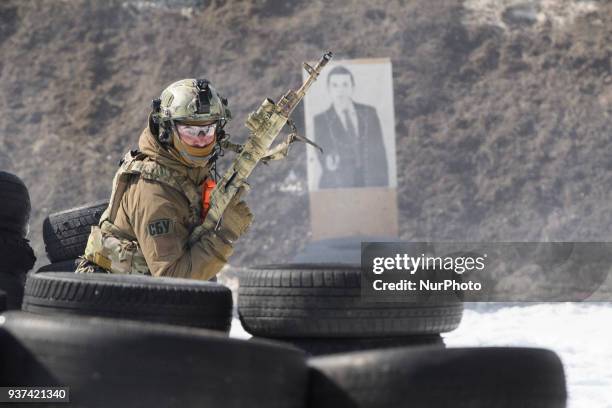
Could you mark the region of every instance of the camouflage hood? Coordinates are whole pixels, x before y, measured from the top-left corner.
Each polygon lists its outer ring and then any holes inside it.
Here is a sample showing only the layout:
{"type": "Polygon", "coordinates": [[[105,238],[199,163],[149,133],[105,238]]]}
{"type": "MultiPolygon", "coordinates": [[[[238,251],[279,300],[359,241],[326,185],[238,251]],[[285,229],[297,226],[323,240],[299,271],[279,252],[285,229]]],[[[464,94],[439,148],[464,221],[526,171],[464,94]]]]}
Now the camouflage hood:
{"type": "Polygon", "coordinates": [[[200,185],[209,174],[209,170],[208,166],[203,168],[201,167],[191,167],[183,161],[179,153],[171,149],[164,148],[157,140],[148,127],[146,127],[139,138],[139,150],[156,162],[162,165],[178,172],[188,178],[197,185],[200,185]]]}

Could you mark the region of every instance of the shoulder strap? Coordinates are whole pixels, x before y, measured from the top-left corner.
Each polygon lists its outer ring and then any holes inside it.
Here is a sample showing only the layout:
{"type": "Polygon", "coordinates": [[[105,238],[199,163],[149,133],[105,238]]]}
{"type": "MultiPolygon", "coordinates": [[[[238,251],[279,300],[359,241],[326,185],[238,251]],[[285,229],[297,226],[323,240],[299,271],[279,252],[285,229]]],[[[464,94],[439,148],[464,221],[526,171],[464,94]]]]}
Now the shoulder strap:
{"type": "Polygon", "coordinates": [[[152,160],[145,160],[143,161],[135,162],[130,167],[130,171],[133,173],[138,173],[140,177],[148,180],[152,180],[166,185],[176,190],[184,195],[191,205],[198,205],[199,200],[201,200],[201,193],[197,186],[186,177],[175,171],[152,160]]]}
{"type": "Polygon", "coordinates": [[[129,168],[136,162],[143,160],[146,156],[137,150],[132,150],[126,154],[120,162],[120,167],[116,173],[113,182],[113,187],[109,204],[109,206],[100,219],[99,226],[101,226],[106,220],[113,224],[122,198],[127,188],[128,183],[133,173],[129,171],[129,168]]]}
{"type": "Polygon", "coordinates": [[[166,185],[174,189],[183,195],[187,200],[189,204],[190,219],[190,223],[197,223],[200,218],[202,210],[202,197],[201,188],[193,183],[188,177],[176,171],[162,165],[152,160],[145,160],[132,164],[131,170],[139,173],[140,177],[146,179],[155,181],[166,185]]]}
{"type": "Polygon", "coordinates": [[[198,187],[186,177],[175,171],[152,160],[147,160],[147,156],[137,151],[132,151],[127,153],[121,161],[121,165],[115,176],[113,183],[113,189],[108,209],[101,217],[99,225],[102,226],[104,221],[114,222],[117,213],[123,196],[126,190],[131,177],[136,176],[164,184],[182,193],[188,200],[193,218],[198,219],[200,214],[201,192],[198,187]]]}

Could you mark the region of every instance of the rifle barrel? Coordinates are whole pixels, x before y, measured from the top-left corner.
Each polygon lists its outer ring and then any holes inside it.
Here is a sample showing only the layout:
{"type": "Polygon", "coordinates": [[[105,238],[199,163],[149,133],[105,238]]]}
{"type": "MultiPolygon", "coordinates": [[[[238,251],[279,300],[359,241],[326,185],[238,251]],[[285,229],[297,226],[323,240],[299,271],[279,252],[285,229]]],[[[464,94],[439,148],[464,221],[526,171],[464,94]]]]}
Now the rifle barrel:
{"type": "Polygon", "coordinates": [[[309,74],[310,74],[308,78],[296,93],[301,99],[305,94],[314,81],[316,80],[322,69],[331,59],[333,55],[331,51],[327,51],[322,57],[317,64],[309,74]]]}

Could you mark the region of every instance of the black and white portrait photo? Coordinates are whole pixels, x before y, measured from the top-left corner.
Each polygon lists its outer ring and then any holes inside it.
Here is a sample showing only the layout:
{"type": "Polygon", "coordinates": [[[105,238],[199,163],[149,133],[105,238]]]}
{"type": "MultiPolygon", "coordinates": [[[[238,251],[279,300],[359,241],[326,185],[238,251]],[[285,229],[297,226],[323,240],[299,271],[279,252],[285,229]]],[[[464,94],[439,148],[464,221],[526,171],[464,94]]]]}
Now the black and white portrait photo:
{"type": "Polygon", "coordinates": [[[320,77],[306,101],[307,136],[323,148],[324,154],[313,151],[309,152],[309,191],[336,188],[394,187],[396,183],[395,176],[395,140],[391,78],[391,66],[389,60],[349,60],[330,65],[320,77]]]}

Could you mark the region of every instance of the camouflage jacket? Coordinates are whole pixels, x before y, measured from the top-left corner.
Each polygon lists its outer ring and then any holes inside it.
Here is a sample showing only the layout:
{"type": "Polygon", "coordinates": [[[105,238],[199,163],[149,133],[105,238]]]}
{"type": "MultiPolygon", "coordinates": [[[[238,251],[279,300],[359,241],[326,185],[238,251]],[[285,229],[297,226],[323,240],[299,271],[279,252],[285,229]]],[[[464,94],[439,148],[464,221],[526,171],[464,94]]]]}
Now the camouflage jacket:
{"type": "Polygon", "coordinates": [[[202,203],[201,185],[209,175],[209,168],[190,168],[184,165],[176,155],[160,146],[147,127],[143,132],[139,141],[140,154],[131,152],[126,155],[114,179],[110,205],[102,216],[98,227],[92,228],[84,258],[113,273],[136,273],[207,280],[214,276],[222,268],[233,251],[232,246],[214,234],[208,234],[190,247],[186,243],[192,230],[201,222],[200,218],[202,203]]]}

